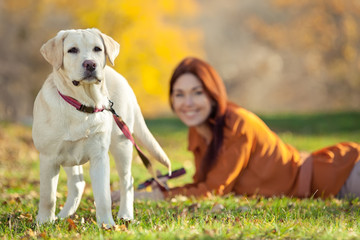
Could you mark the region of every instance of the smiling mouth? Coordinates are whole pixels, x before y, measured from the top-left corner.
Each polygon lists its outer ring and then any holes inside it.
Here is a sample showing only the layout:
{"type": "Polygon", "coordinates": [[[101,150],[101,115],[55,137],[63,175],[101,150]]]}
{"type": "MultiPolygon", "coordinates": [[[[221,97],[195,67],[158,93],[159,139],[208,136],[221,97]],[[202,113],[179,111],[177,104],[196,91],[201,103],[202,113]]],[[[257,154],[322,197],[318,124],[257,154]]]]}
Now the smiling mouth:
{"type": "Polygon", "coordinates": [[[188,117],[192,117],[196,115],[198,112],[197,110],[193,110],[189,111],[184,111],[183,114],[188,117]]]}

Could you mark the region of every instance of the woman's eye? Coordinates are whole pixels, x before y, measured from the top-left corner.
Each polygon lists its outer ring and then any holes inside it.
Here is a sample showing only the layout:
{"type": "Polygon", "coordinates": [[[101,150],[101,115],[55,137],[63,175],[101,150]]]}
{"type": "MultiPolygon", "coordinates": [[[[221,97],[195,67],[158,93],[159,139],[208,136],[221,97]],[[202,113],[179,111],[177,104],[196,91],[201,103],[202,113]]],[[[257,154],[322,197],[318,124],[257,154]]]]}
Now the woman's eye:
{"type": "Polygon", "coordinates": [[[195,95],[202,95],[203,93],[203,91],[197,91],[196,90],[195,95]]]}
{"type": "Polygon", "coordinates": [[[99,52],[103,50],[99,47],[94,47],[93,51],[98,52],[99,52]]]}
{"type": "Polygon", "coordinates": [[[174,97],[183,97],[185,95],[181,93],[176,93],[175,92],[174,97]]]}
{"type": "Polygon", "coordinates": [[[72,53],[75,54],[79,52],[79,50],[75,47],[73,47],[69,49],[68,52],[68,53],[72,53]]]}

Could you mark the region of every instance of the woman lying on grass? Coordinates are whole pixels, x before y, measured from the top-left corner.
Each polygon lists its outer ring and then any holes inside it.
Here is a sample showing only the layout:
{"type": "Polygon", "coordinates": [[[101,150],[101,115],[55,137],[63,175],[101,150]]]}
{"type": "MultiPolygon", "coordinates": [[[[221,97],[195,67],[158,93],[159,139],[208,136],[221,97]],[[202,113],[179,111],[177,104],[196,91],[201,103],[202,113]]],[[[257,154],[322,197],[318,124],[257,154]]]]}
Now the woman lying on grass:
{"type": "Polygon", "coordinates": [[[232,193],[243,195],[281,196],[300,197],[321,197],[325,198],[331,196],[342,198],[350,195],[360,197],[360,144],[354,143],[342,143],[316,151],[310,154],[301,154],[294,148],[284,143],[259,117],[243,108],[228,101],[224,84],[214,68],[202,60],[194,58],[185,58],[175,70],[170,81],[170,103],[173,110],[183,123],[189,127],[188,140],[188,149],[194,154],[196,171],[193,177],[193,183],[165,191],[154,187],[152,192],[135,192],[135,198],[146,199],[167,199],[177,195],[200,197],[206,197],[212,194],[222,195],[232,193]]]}

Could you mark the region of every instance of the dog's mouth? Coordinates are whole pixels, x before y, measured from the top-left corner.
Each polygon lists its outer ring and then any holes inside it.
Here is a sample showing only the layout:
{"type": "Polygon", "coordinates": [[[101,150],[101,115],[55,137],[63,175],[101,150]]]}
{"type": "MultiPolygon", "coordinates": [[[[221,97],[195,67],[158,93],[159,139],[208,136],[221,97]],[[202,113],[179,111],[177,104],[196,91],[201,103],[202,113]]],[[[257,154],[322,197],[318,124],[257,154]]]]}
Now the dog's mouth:
{"type": "Polygon", "coordinates": [[[84,70],[83,80],[90,81],[96,80],[98,79],[97,75],[97,71],[90,71],[86,70],[85,72],[84,70]]]}
{"type": "Polygon", "coordinates": [[[72,82],[74,86],[78,86],[81,84],[79,83],[88,84],[97,84],[101,83],[102,79],[101,79],[97,76],[96,71],[93,72],[85,71],[83,76],[82,79],[78,80],[73,80],[72,82]]]}

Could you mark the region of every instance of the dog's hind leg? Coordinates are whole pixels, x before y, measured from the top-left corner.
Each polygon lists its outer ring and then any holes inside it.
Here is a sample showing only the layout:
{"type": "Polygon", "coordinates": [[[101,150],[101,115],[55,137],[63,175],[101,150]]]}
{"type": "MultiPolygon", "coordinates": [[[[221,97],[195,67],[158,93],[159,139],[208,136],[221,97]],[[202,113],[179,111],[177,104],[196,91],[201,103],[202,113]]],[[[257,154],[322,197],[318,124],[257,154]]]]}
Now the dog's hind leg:
{"type": "Polygon", "coordinates": [[[59,218],[64,218],[74,214],[78,207],[80,203],[81,199],[85,186],[85,182],[83,178],[83,170],[81,165],[79,166],[67,167],[63,167],[67,175],[68,196],[65,204],[63,208],[58,215],[59,218]]]}
{"type": "Polygon", "coordinates": [[[56,199],[56,195],[60,166],[53,163],[52,159],[40,153],[40,196],[39,209],[38,214],[36,219],[38,223],[42,224],[43,223],[50,221],[50,222],[55,221],[56,199]]]}
{"type": "Polygon", "coordinates": [[[118,219],[131,220],[134,218],[133,211],[134,192],[133,187],[133,180],[131,172],[132,156],[133,150],[133,146],[130,141],[126,140],[121,142],[117,137],[117,139],[113,139],[110,148],[110,150],[115,160],[117,170],[119,175],[120,181],[119,180],[120,186],[120,206],[118,214],[118,219]]]}

